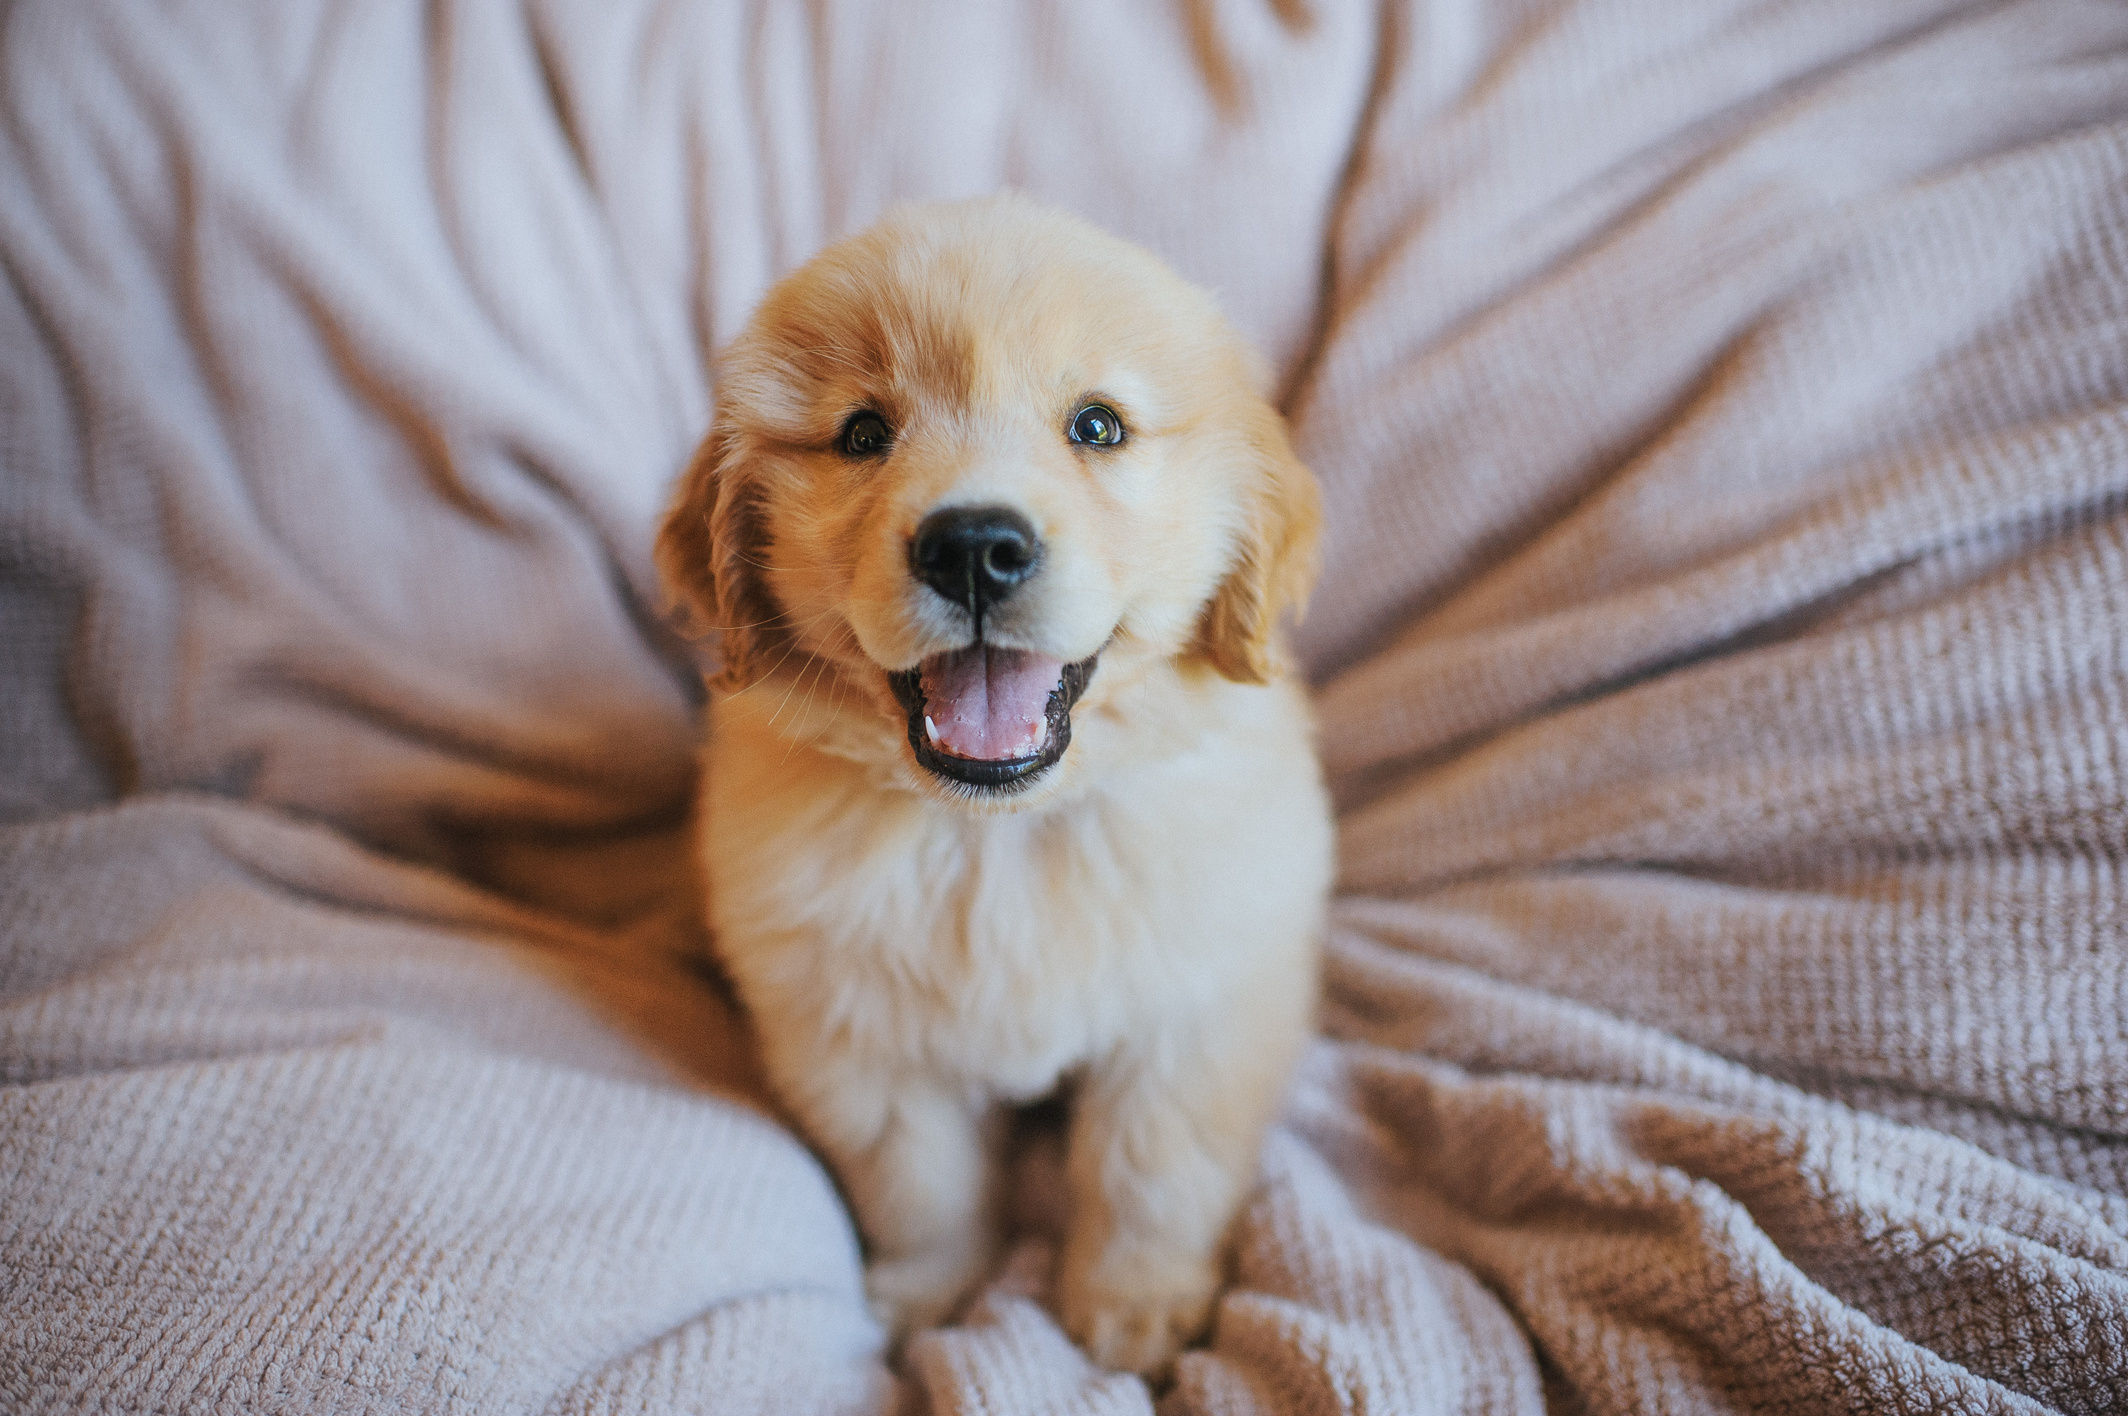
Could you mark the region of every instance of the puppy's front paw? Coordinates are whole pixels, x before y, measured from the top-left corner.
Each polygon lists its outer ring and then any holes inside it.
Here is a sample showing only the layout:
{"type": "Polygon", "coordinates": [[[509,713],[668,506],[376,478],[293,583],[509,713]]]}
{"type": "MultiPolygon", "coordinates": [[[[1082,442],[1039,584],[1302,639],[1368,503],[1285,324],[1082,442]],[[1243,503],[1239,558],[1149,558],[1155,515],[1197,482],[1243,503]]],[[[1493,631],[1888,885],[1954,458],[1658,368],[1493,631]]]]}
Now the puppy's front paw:
{"type": "Polygon", "coordinates": [[[915,1332],[939,1325],[952,1313],[968,1290],[981,1278],[985,1266],[982,1255],[962,1252],[929,1251],[877,1260],[868,1266],[866,1275],[867,1299],[875,1317],[887,1330],[896,1345],[915,1332]]]}
{"type": "Polygon", "coordinates": [[[1073,1272],[1068,1264],[1061,1283],[1060,1310],[1066,1329],[1095,1362],[1109,1368],[1152,1376],[1163,1375],[1180,1349],[1203,1335],[1220,1281],[1216,1264],[1206,1261],[1147,1262],[1127,1277],[1115,1272],[1125,1265],[1108,1264],[1101,1273],[1073,1272]]]}

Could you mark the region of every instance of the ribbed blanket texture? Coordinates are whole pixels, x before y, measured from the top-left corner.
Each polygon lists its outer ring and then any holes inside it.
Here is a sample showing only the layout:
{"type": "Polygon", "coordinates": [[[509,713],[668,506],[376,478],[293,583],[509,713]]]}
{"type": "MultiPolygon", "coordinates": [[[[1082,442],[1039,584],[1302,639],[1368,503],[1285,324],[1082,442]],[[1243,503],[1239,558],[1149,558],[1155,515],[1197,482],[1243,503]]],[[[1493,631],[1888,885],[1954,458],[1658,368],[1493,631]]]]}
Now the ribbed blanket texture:
{"type": "Polygon", "coordinates": [[[2128,8],[2105,0],[1193,0],[1006,5],[516,0],[17,0],[0,8],[0,1302],[0,1408],[10,1412],[911,1413],[2103,1412],[2128,1405],[2128,8]],[[885,1361],[850,1219],[827,1173],[761,1096],[743,1027],[702,954],[685,852],[699,658],[671,633],[648,553],[657,512],[713,407],[711,360],[773,278],[895,202],[1020,187],[1149,246],[1211,290],[1264,352],[1327,505],[1326,574],[1301,632],[1341,825],[1324,1020],[1241,1222],[1213,1334],[1163,1392],[1087,1365],[1044,1307],[1056,1211],[1053,1143],[1029,1139],[1011,1261],[963,1320],[885,1361]]]}

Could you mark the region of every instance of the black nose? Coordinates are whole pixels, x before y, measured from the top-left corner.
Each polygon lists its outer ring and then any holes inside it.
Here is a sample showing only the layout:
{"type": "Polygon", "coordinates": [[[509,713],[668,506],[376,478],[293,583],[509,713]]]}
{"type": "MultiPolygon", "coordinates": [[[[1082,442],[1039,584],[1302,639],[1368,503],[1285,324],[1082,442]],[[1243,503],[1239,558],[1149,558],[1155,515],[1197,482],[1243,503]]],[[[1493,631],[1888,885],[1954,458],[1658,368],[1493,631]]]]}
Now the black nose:
{"type": "Polygon", "coordinates": [[[919,526],[909,548],[914,575],[947,599],[965,608],[979,623],[985,609],[1005,599],[1038,568],[1042,547],[1031,524],[1021,514],[1001,506],[948,508],[929,514],[919,526]]]}

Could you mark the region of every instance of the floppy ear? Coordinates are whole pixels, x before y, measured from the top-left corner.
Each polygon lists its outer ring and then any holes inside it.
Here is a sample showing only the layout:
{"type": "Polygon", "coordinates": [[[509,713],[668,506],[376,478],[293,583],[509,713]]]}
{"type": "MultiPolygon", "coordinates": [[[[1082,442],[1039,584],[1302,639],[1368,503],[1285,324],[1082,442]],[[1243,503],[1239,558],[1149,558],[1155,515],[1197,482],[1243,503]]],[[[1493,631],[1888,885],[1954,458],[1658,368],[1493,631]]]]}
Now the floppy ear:
{"type": "Polygon", "coordinates": [[[720,667],[710,686],[732,692],[753,680],[780,613],[759,572],[767,551],[757,483],[747,472],[742,438],[719,416],[683,478],[656,540],[656,561],[664,581],[679,597],[686,632],[696,635],[718,630],[720,667]]]}
{"type": "Polygon", "coordinates": [[[1247,435],[1246,454],[1252,463],[1242,499],[1243,521],[1237,541],[1235,560],[1201,616],[1192,649],[1230,681],[1266,685],[1285,667],[1277,636],[1279,620],[1288,607],[1301,613],[1317,576],[1321,515],[1318,491],[1313,474],[1293,455],[1281,418],[1267,405],[1260,405],[1247,435]]]}

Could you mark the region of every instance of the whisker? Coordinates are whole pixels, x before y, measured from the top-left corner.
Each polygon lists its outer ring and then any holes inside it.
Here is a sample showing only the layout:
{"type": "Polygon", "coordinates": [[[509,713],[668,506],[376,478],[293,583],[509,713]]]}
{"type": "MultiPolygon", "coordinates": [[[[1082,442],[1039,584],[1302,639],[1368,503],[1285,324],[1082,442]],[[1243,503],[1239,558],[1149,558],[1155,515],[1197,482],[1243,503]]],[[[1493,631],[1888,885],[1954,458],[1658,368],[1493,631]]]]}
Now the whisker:
{"type": "MultiPolygon", "coordinates": [[[[766,627],[779,621],[789,619],[789,611],[779,609],[776,613],[765,619],[747,624],[733,625],[706,625],[701,627],[706,631],[725,632],[766,627]]],[[[808,627],[820,619],[837,612],[836,607],[832,606],[800,625],[795,627],[800,629],[808,627]]]]}
{"type": "MultiPolygon", "coordinates": [[[[784,708],[788,705],[791,695],[804,680],[807,670],[814,665],[802,666],[800,672],[787,689],[785,694],[768,721],[767,727],[772,728],[780,717],[784,708]]],[[[814,666],[819,662],[815,659],[814,666]]]]}
{"type": "MultiPolygon", "coordinates": [[[[797,652],[800,647],[799,639],[794,635],[784,653],[777,661],[756,683],[766,681],[776,674],[793,653],[797,652]]],[[[783,708],[788,703],[791,692],[795,690],[798,681],[802,681],[805,671],[801,668],[801,673],[788,689],[769,721],[769,726],[773,727],[783,708]]],[[[808,626],[824,616],[824,614],[808,622],[808,626]]]]}
{"type": "MultiPolygon", "coordinates": [[[[839,652],[847,645],[855,646],[854,629],[845,621],[815,660],[819,670],[807,692],[807,697],[800,710],[800,722],[810,712],[822,680],[832,674],[836,687],[829,713],[805,744],[810,748],[823,739],[832,725],[834,712],[838,709],[845,680],[838,666],[833,665],[829,655],[839,652]]],[[[795,737],[786,752],[785,762],[798,744],[795,737]]]]}
{"type": "MultiPolygon", "coordinates": [[[[820,673],[826,668],[826,658],[816,656],[810,667],[813,674],[813,687],[817,688],[820,673]]],[[[812,699],[812,689],[808,689],[807,696],[801,703],[795,725],[801,726],[812,699]]],[[[783,765],[787,765],[791,755],[797,745],[797,738],[794,734],[788,741],[783,765]]],[[[792,690],[805,682],[806,671],[802,670],[792,690]]],[[[772,727],[783,707],[779,704],[778,712],[769,720],[772,727]]],[[[789,694],[788,690],[784,701],[788,702],[789,694]]]]}
{"type": "MultiPolygon", "coordinates": [[[[788,658],[801,647],[798,635],[821,620],[838,613],[837,607],[831,606],[801,623],[791,626],[790,638],[785,651],[772,666],[752,682],[728,696],[734,699],[750,691],[759,684],[766,681],[779,671],[788,658]]],[[[774,618],[787,618],[787,612],[783,612],[774,618]]]]}
{"type": "Polygon", "coordinates": [[[784,652],[772,666],[741,689],[728,696],[735,699],[751,691],[762,683],[767,682],[777,673],[790,656],[799,647],[795,637],[790,640],[784,652]]]}
{"type": "Polygon", "coordinates": [[[741,553],[735,553],[735,558],[749,565],[762,570],[789,573],[800,573],[800,568],[775,565],[741,553]]]}

